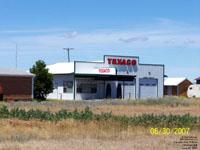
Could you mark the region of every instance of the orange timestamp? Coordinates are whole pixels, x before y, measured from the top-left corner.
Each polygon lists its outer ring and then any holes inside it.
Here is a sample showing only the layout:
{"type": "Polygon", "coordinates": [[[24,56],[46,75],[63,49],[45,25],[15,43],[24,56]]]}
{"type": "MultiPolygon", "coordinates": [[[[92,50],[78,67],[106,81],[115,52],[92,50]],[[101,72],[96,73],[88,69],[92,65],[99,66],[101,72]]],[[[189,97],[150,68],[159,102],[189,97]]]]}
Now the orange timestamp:
{"type": "Polygon", "coordinates": [[[167,135],[171,134],[178,135],[179,134],[180,135],[184,135],[189,133],[190,129],[191,128],[151,128],[150,130],[150,134],[155,135],[161,135],[159,134],[167,135]]]}

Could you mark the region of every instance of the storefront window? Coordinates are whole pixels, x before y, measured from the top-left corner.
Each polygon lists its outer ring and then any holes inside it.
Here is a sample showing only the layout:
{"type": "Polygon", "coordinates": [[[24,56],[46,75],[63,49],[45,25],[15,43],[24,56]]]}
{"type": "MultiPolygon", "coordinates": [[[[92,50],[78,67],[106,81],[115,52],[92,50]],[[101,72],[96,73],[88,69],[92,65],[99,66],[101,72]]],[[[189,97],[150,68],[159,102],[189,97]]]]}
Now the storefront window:
{"type": "Polygon", "coordinates": [[[72,93],[73,89],[73,81],[64,81],[63,84],[63,93],[72,93]]]}
{"type": "Polygon", "coordinates": [[[77,93],[96,93],[97,91],[97,84],[83,83],[78,83],[77,86],[77,93]]]}

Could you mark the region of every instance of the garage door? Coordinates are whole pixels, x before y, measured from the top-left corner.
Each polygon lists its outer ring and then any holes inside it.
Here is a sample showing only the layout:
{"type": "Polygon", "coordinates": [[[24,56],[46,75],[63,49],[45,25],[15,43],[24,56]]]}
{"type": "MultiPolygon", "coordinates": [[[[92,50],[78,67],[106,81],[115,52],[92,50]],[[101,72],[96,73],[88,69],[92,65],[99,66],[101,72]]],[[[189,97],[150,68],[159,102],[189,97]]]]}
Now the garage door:
{"type": "Polygon", "coordinates": [[[155,79],[139,79],[139,86],[140,94],[140,98],[157,98],[157,80],[155,79]]]}
{"type": "Polygon", "coordinates": [[[133,81],[125,81],[124,86],[124,99],[130,99],[128,98],[133,99],[135,98],[135,85],[133,81]]]}

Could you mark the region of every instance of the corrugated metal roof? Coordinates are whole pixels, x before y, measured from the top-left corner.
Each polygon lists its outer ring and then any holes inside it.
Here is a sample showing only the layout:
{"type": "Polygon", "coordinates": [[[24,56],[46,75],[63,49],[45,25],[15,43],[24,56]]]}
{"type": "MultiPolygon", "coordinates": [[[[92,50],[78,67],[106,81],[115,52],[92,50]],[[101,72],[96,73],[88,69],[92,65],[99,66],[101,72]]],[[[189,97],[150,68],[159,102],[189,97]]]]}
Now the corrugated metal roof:
{"type": "Polygon", "coordinates": [[[0,76],[30,76],[31,77],[32,76],[33,78],[34,74],[33,74],[20,69],[12,68],[0,68],[0,76]]]}
{"type": "Polygon", "coordinates": [[[184,78],[166,78],[164,82],[164,85],[167,86],[177,86],[185,80],[187,79],[183,77],[184,78]]]}
{"type": "Polygon", "coordinates": [[[74,72],[74,62],[68,62],[70,63],[67,62],[65,63],[58,63],[51,65],[49,65],[45,68],[48,68],[50,73],[55,74],[70,74],[74,72]]]}
{"type": "Polygon", "coordinates": [[[194,80],[200,80],[200,77],[199,77],[194,80]]]}

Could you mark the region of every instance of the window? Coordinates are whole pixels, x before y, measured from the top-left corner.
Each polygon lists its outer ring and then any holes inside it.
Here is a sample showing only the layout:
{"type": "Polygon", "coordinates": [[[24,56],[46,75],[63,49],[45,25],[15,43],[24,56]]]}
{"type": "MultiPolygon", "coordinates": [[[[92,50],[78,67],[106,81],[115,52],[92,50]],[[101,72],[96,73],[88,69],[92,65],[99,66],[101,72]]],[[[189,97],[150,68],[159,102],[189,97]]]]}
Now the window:
{"type": "Polygon", "coordinates": [[[73,89],[73,82],[71,81],[63,81],[63,93],[72,93],[73,89]]]}
{"type": "Polygon", "coordinates": [[[78,83],[77,86],[77,93],[96,93],[97,91],[97,84],[87,83],[78,83]]]}

